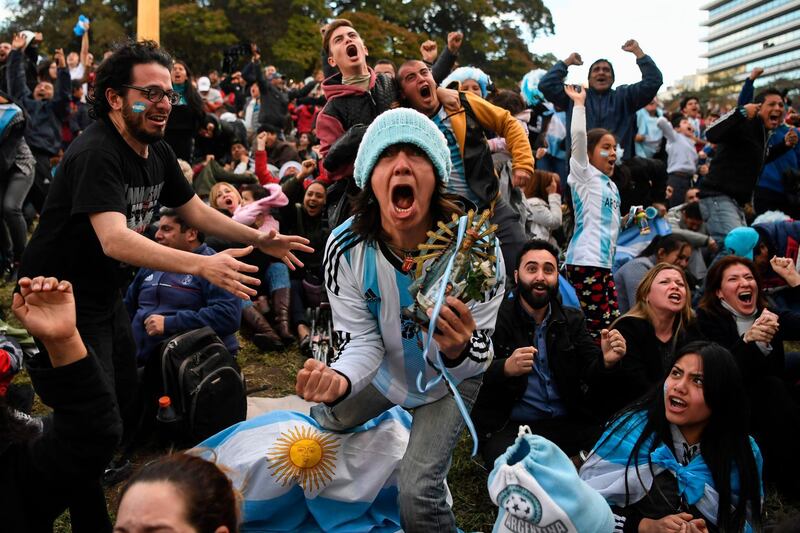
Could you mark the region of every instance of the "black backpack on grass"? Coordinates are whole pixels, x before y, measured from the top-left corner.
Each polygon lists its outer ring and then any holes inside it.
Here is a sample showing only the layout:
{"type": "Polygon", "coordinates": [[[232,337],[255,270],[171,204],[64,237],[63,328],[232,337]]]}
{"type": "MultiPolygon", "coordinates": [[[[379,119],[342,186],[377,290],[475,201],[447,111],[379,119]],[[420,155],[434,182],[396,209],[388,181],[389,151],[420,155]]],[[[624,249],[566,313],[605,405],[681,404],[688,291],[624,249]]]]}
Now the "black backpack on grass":
{"type": "Polygon", "coordinates": [[[159,363],[163,389],[162,394],[169,397],[175,414],[174,420],[168,423],[159,420],[160,429],[165,432],[165,436],[180,446],[192,446],[228,427],[246,418],[246,391],[243,377],[235,360],[223,343],[211,328],[206,327],[177,334],[166,341],[160,354],[159,363]]]}

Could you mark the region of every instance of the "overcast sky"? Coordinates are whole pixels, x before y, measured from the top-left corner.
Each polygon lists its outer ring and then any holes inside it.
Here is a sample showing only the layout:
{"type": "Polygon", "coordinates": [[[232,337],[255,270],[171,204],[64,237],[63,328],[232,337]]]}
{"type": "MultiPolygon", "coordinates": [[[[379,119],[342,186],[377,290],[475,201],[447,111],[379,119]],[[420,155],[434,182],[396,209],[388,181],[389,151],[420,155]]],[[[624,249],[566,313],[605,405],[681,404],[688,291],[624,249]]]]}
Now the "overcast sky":
{"type": "Polygon", "coordinates": [[[665,86],[671,85],[677,80],[706,66],[706,60],[699,57],[708,47],[698,40],[708,31],[699,25],[708,15],[697,8],[706,1],[690,0],[543,0],[553,15],[555,34],[551,36],[540,36],[532,43],[532,50],[538,54],[551,52],[563,60],[573,51],[580,52],[584,62],[582,67],[570,67],[568,81],[586,83],[589,64],[597,58],[605,57],[613,63],[617,84],[636,82],[642,78],[632,55],[621,50],[621,45],[629,38],[637,38],[643,51],[652,57],[663,73],[665,86]]]}

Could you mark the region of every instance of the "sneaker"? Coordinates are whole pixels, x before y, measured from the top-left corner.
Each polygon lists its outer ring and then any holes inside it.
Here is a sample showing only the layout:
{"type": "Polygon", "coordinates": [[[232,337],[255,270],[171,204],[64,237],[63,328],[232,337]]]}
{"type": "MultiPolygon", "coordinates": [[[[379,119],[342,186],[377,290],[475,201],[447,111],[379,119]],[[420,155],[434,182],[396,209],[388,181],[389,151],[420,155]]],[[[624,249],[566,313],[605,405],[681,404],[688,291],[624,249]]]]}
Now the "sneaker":
{"type": "Polygon", "coordinates": [[[127,479],[133,473],[133,465],[130,460],[126,459],[124,460],[116,460],[111,462],[104,472],[102,483],[104,487],[111,487],[127,479]]]}

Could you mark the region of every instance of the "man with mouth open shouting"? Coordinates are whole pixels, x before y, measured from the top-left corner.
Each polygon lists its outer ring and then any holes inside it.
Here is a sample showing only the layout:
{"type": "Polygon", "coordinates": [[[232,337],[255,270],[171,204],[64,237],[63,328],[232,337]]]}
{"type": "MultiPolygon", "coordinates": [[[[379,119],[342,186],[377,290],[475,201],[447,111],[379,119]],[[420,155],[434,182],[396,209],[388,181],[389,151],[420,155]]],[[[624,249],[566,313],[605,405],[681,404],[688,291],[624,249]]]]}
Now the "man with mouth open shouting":
{"type": "Polygon", "coordinates": [[[736,227],[747,225],[742,207],[752,200],[757,181],[765,164],[775,160],[797,144],[798,138],[796,133],[786,135],[783,143],[769,147],[768,139],[773,130],[783,123],[784,113],[784,102],[781,93],[773,88],[766,88],[756,96],[754,102],[737,107],[712,124],[706,131],[706,140],[717,145],[716,155],[713,159],[708,173],[700,183],[700,209],[710,235],[717,242],[723,242],[726,235],[736,227]]]}
{"type": "MultiPolygon", "coordinates": [[[[404,259],[417,253],[417,246],[427,240],[427,233],[460,209],[444,195],[446,182],[451,178],[450,153],[445,139],[432,122],[412,109],[396,109],[380,115],[365,132],[355,163],[354,178],[362,190],[354,205],[355,215],[332,232],[325,251],[324,271],[341,354],[330,366],[310,358],[297,376],[297,393],[312,402],[327,402],[313,407],[310,414],[326,429],[342,431],[370,420],[395,405],[414,409],[411,436],[398,473],[398,499],[402,527],[405,532],[456,531],[453,513],[446,501],[447,490],[443,482],[450,466],[452,452],[465,425],[455,400],[443,380],[425,392],[418,389],[417,376],[422,373],[425,384],[440,375],[432,363],[439,351],[467,408],[472,406],[481,384],[481,376],[491,361],[493,350],[490,338],[504,293],[502,280],[478,299],[467,304],[449,296],[443,305],[426,361],[423,357],[423,338],[427,333],[413,320],[405,317],[401,310],[414,302],[408,290],[414,275],[404,259]]],[[[495,267],[500,279],[502,275],[502,258],[498,257],[495,267]]]]}
{"type": "Polygon", "coordinates": [[[519,216],[499,193],[499,180],[495,173],[490,149],[486,141],[485,131],[492,131],[505,138],[508,149],[512,156],[513,186],[524,186],[533,174],[534,160],[526,131],[508,111],[493,105],[470,93],[458,92],[459,98],[451,104],[441,101],[431,70],[424,62],[417,60],[408,60],[399,68],[397,78],[406,104],[429,117],[446,138],[452,162],[451,174],[446,189],[448,193],[457,195],[480,210],[486,209],[494,202],[494,213],[491,222],[499,225],[497,235],[500,241],[508,275],[513,276],[513,264],[526,239],[523,227],[518,223],[519,216]]]}
{"type": "MultiPolygon", "coordinates": [[[[655,97],[663,82],[662,74],[651,57],[644,53],[636,40],[631,39],[622,44],[622,50],[632,53],[635,57],[642,74],[642,80],[638,83],[613,87],[615,76],[613,65],[606,59],[598,59],[590,67],[588,77],[589,90],[587,90],[586,109],[587,131],[596,128],[603,128],[613,133],[623,149],[621,159],[626,160],[635,156],[634,139],[636,132],[635,114],[655,97]]],[[[564,90],[564,83],[568,67],[574,65],[580,66],[584,63],[580,54],[575,52],[562,61],[558,61],[540,81],[539,87],[546,99],[561,108],[567,110],[567,131],[566,146],[571,146],[570,128],[573,103],[564,90]]]]}
{"type": "Polygon", "coordinates": [[[325,160],[322,165],[328,173],[327,180],[334,181],[352,175],[352,163],[365,128],[381,113],[397,105],[397,92],[392,78],[385,74],[379,74],[367,65],[368,49],[349,20],[337,19],[328,24],[323,37],[323,45],[329,66],[338,68],[339,72],[325,80],[322,86],[327,102],[317,118],[316,130],[322,157],[326,158],[333,144],[340,140],[335,159],[325,160]]]}
{"type": "MultiPolygon", "coordinates": [[[[288,265],[299,264],[294,251],[311,251],[305,238],[261,232],[238,223],[202,203],[181,173],[174,152],[163,139],[170,110],[180,97],[172,88],[170,70],[173,60],[152,41],[123,44],[98,67],[91,112],[96,120],[71,144],[59,166],[36,229],[22,258],[19,277],[52,276],[73,283],[77,306],[77,326],[85,343],[92,348],[111,383],[115,384],[117,400],[127,430],[133,429],[136,416],[136,377],[135,347],[120,288],[125,279],[125,264],[157,270],[197,275],[243,299],[257,292],[245,284],[256,285],[260,282],[248,274],[257,268],[234,259],[250,252],[252,247],[206,256],[162,246],[140,235],[148,227],[159,204],[174,208],[189,226],[228,241],[246,243],[283,260],[288,265]]],[[[87,531],[111,531],[106,515],[106,524],[96,524],[87,531]]]]}

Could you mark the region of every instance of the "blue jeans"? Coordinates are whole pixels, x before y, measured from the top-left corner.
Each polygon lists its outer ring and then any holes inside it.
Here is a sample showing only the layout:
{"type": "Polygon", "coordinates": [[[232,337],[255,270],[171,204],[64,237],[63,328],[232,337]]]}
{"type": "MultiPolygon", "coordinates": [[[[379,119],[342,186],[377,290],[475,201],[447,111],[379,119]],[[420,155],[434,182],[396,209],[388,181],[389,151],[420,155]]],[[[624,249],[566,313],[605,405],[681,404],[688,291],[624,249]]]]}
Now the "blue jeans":
{"type": "Polygon", "coordinates": [[[742,226],[746,226],[746,222],[743,210],[735,201],[728,196],[724,195],[705,197],[700,199],[700,210],[708,232],[713,239],[722,247],[725,237],[732,229],[742,226]]]}
{"type": "MultiPolygon", "coordinates": [[[[456,532],[455,518],[447,502],[444,481],[451,465],[452,454],[465,424],[451,394],[440,399],[414,409],[409,443],[400,465],[398,481],[401,524],[405,533],[424,532],[456,532]]],[[[311,416],[324,428],[335,431],[342,431],[366,422],[393,406],[371,383],[363,390],[331,408],[321,403],[311,408],[311,416]]],[[[459,383],[458,390],[465,404],[471,409],[477,397],[482,381],[482,376],[476,376],[459,383]]]]}
{"type": "Polygon", "coordinates": [[[270,293],[271,294],[280,289],[286,289],[290,287],[290,280],[288,267],[284,263],[277,261],[270,264],[265,270],[265,281],[270,293]]]}

